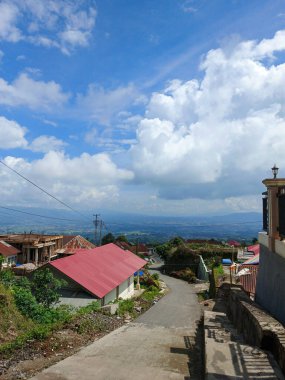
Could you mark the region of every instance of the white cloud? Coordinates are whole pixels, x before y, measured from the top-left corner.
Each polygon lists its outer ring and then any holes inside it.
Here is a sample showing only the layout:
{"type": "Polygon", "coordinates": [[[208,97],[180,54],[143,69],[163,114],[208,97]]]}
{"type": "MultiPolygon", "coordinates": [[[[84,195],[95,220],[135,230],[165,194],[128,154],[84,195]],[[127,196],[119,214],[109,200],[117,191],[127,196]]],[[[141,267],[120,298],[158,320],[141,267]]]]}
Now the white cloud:
{"type": "Polygon", "coordinates": [[[141,95],[135,86],[131,84],[124,87],[119,87],[113,90],[106,90],[102,87],[91,84],[88,88],[87,95],[77,94],[77,111],[81,117],[86,117],[103,125],[110,125],[113,118],[139,100],[141,101],[141,95]]]}
{"type": "Polygon", "coordinates": [[[27,140],[25,139],[25,135],[27,130],[16,122],[12,120],[9,120],[2,116],[0,116],[0,149],[19,148],[25,148],[27,145],[27,140]]]}
{"type": "Polygon", "coordinates": [[[29,144],[29,149],[35,152],[49,153],[47,152],[52,151],[62,150],[63,147],[67,145],[65,142],[53,136],[49,136],[43,135],[34,139],[30,145],[29,144]]]}
{"type": "Polygon", "coordinates": [[[4,1],[0,3],[0,40],[5,40],[11,42],[17,42],[22,38],[20,30],[16,27],[19,15],[19,10],[16,6],[15,4],[8,2],[4,1]]]}
{"type": "MultiPolygon", "coordinates": [[[[133,176],[132,172],[119,168],[115,165],[107,154],[101,154],[91,155],[84,152],[81,156],[70,158],[62,152],[51,151],[38,160],[28,161],[22,158],[18,158],[9,156],[4,159],[5,163],[64,201],[78,207],[91,209],[96,206],[117,200],[119,193],[119,184],[122,182],[127,182],[131,180],[133,176]]],[[[0,196],[5,205],[18,199],[18,204],[29,206],[29,202],[34,206],[43,204],[48,198],[42,193],[7,169],[1,167],[0,174],[1,187],[0,190],[0,196]]],[[[50,204],[54,206],[59,206],[53,200],[49,200],[50,204]]]]}
{"type": "Polygon", "coordinates": [[[273,38],[260,41],[244,41],[231,48],[225,47],[209,51],[201,66],[204,74],[201,80],[194,79],[184,82],[175,79],[161,93],[153,93],[146,110],[145,117],[140,121],[137,131],[138,144],[131,149],[137,180],[155,184],[159,190],[160,197],[175,199],[191,197],[212,198],[222,198],[257,193],[260,189],[259,183],[261,179],[275,161],[283,169],[285,165],[284,149],[285,143],[285,63],[274,63],[274,54],[285,50],[285,31],[278,31],[273,38]]]}
{"type": "Polygon", "coordinates": [[[53,107],[57,108],[64,104],[70,95],[63,92],[60,85],[53,81],[46,82],[32,79],[28,74],[22,73],[10,84],[2,78],[0,78],[0,104],[12,106],[26,106],[34,110],[49,110],[53,107]]]}
{"type": "Polygon", "coordinates": [[[0,5],[0,39],[12,42],[17,42],[20,40],[28,41],[34,44],[46,47],[56,47],[62,50],[63,53],[69,54],[74,48],[88,45],[95,25],[96,15],[96,11],[94,7],[89,7],[87,1],[76,2],[61,0],[14,0],[10,1],[3,1],[0,5]]]}

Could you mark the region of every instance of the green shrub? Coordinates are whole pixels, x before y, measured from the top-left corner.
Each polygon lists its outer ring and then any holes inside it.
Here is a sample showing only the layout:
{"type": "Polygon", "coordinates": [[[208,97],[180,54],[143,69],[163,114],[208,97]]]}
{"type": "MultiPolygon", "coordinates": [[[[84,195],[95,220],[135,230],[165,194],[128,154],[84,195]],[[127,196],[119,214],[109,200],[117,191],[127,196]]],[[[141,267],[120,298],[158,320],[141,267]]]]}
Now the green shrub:
{"type": "Polygon", "coordinates": [[[159,280],[159,274],[157,273],[155,273],[151,275],[152,278],[157,281],[159,280]]]}
{"type": "Polygon", "coordinates": [[[130,299],[126,299],[128,300],[123,300],[119,301],[119,306],[117,312],[117,313],[119,316],[123,316],[128,313],[131,315],[135,314],[134,313],[134,301],[130,299]]]}
{"type": "Polygon", "coordinates": [[[33,295],[30,290],[23,288],[14,286],[14,295],[15,303],[18,309],[22,314],[36,322],[42,324],[47,324],[64,323],[70,320],[72,315],[70,309],[66,306],[60,306],[56,308],[49,308],[42,305],[38,303],[36,299],[33,295]]]}
{"type": "Polygon", "coordinates": [[[77,309],[76,314],[88,314],[94,312],[98,312],[100,309],[100,305],[99,301],[93,301],[93,302],[86,306],[81,307],[77,309]]]}
{"type": "Polygon", "coordinates": [[[57,279],[50,270],[46,268],[47,269],[39,270],[35,271],[32,280],[32,284],[31,286],[32,292],[38,302],[46,307],[50,307],[53,304],[57,303],[59,300],[59,289],[66,284],[66,281],[57,279]]]}
{"type": "Polygon", "coordinates": [[[6,287],[12,286],[15,282],[15,276],[13,272],[9,267],[8,269],[4,269],[0,271],[0,282],[6,287]]]}

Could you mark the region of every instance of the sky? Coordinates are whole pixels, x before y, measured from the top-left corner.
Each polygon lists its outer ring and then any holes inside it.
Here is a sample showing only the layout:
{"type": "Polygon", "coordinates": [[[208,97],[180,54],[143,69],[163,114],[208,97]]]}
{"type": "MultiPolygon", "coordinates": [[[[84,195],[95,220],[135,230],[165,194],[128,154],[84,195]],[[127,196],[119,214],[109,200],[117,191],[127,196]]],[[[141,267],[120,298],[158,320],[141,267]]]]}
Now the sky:
{"type": "MultiPolygon", "coordinates": [[[[0,157],[1,161],[76,209],[94,213],[100,209],[157,215],[200,215],[252,211],[261,212],[262,179],[271,177],[271,167],[276,163],[279,168],[279,176],[285,175],[285,2],[280,0],[96,0],[0,0],[0,157]]],[[[0,206],[53,208],[61,206],[0,163],[0,206]]]]}

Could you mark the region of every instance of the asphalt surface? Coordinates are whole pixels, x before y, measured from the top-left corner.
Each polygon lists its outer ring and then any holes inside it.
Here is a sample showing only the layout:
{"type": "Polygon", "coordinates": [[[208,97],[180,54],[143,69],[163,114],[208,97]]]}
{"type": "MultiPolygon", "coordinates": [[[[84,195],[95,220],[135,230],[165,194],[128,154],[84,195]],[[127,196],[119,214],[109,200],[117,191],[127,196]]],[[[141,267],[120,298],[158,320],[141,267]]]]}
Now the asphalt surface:
{"type": "Polygon", "coordinates": [[[183,379],[201,379],[200,374],[195,371],[195,361],[197,361],[196,349],[194,345],[196,330],[196,324],[200,317],[200,307],[192,286],[180,280],[161,275],[161,277],[170,288],[169,293],[143,315],[134,322],[120,328],[105,336],[101,339],[82,349],[76,354],[52,366],[35,376],[33,380],[106,380],[183,379]]]}

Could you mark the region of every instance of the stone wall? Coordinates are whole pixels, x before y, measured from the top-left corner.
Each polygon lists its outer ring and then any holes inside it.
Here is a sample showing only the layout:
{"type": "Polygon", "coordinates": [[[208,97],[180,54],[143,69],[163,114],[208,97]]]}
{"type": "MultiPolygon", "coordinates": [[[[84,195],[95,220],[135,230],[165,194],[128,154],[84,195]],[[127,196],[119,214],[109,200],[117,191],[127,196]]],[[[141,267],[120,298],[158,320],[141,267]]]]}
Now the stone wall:
{"type": "Polygon", "coordinates": [[[271,313],[278,320],[285,325],[285,258],[274,252],[271,252],[268,248],[261,244],[259,271],[257,279],[256,294],[256,302],[271,313]]]}
{"type": "Polygon", "coordinates": [[[283,372],[285,374],[285,327],[275,319],[258,305],[250,299],[242,289],[238,287],[231,288],[225,284],[226,291],[228,292],[227,303],[227,314],[229,318],[233,323],[239,332],[242,333],[247,343],[251,345],[259,347],[266,350],[271,351],[283,372]]]}

